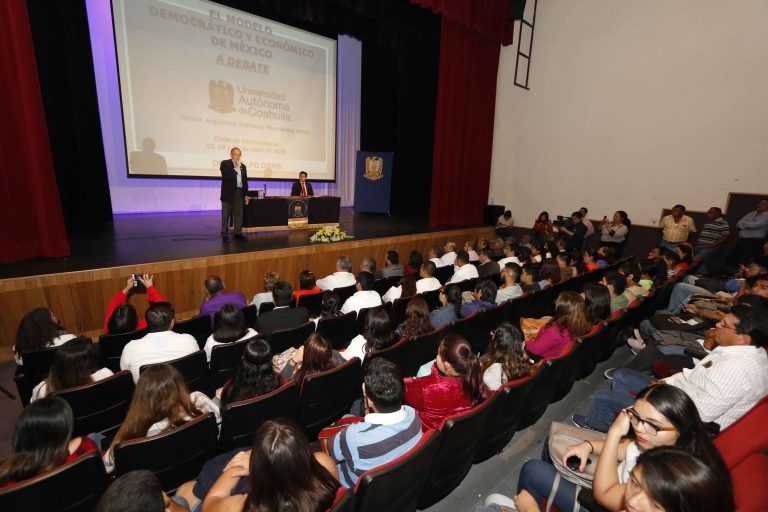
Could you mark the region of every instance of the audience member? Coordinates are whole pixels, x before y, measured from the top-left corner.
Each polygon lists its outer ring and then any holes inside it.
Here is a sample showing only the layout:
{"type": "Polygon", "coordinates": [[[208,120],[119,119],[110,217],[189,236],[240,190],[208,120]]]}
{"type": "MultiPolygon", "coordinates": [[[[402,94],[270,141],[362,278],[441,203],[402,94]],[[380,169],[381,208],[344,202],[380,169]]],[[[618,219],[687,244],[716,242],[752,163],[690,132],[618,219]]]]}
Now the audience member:
{"type": "Polygon", "coordinates": [[[385,261],[385,265],[382,271],[383,277],[388,278],[392,277],[401,276],[405,274],[403,266],[399,264],[399,256],[398,252],[393,250],[386,251],[385,261]]]}
{"type": "Polygon", "coordinates": [[[61,325],[53,312],[47,308],[41,307],[33,310],[24,315],[17,329],[16,342],[13,348],[16,364],[22,366],[24,353],[42,350],[50,347],[59,346],[76,337],[66,332],[65,328],[61,325]]]}
{"type": "Polygon", "coordinates": [[[444,325],[455,321],[461,318],[462,295],[461,288],[456,284],[450,284],[440,290],[439,299],[442,306],[434,310],[430,314],[430,322],[436,330],[444,325]]]}
{"type": "Polygon", "coordinates": [[[356,357],[362,361],[364,361],[366,355],[374,351],[381,350],[394,344],[398,339],[391,326],[389,315],[383,308],[373,308],[368,311],[363,332],[352,339],[349,345],[345,350],[341,351],[341,355],[347,360],[356,357]]]}
{"type": "Polygon", "coordinates": [[[503,283],[497,290],[496,299],[497,305],[507,300],[518,297],[523,294],[523,290],[518,283],[522,269],[518,264],[510,262],[505,265],[501,269],[501,276],[503,283]]]}
{"type": "Polygon", "coordinates": [[[540,213],[540,214],[535,221],[532,229],[534,236],[533,245],[541,245],[554,234],[554,226],[550,220],[548,212],[545,211],[540,213]]]}
{"type": "Polygon", "coordinates": [[[332,290],[336,288],[340,288],[355,285],[356,282],[354,274],[351,273],[352,264],[350,259],[346,256],[340,256],[336,262],[336,271],[330,275],[317,281],[317,286],[322,290],[332,290]]]}
{"type": "Polygon", "coordinates": [[[588,333],[592,327],[588,321],[586,315],[584,300],[579,294],[571,291],[562,291],[555,302],[555,314],[538,333],[536,338],[526,343],[527,352],[542,359],[555,358],[569,350],[576,339],[588,333]]]}
{"type": "MultiPolygon", "coordinates": [[[[248,305],[244,295],[239,292],[227,292],[221,278],[216,275],[211,275],[206,278],[204,285],[206,296],[199,308],[199,316],[209,315],[213,324],[215,314],[224,306],[229,304],[234,305],[239,308],[244,308],[248,305]]],[[[261,293],[254,297],[254,303],[258,309],[259,305],[255,300],[261,293]]],[[[269,292],[270,298],[267,302],[271,302],[271,292],[269,292]]]]}
{"type": "Polygon", "coordinates": [[[285,364],[281,370],[281,375],[284,380],[293,380],[300,384],[306,376],[331,369],[343,363],[345,360],[340,353],[333,349],[331,345],[325,337],[318,333],[312,333],[307,339],[301,347],[291,353],[285,364]]]}
{"type": "Polygon", "coordinates": [[[381,271],[378,271],[375,259],[370,257],[366,257],[362,259],[360,269],[361,272],[369,272],[374,278],[374,280],[378,280],[384,277],[381,271]]]}
{"type": "Polygon", "coordinates": [[[576,276],[575,269],[571,266],[572,260],[571,255],[566,252],[561,252],[556,255],[555,260],[558,266],[561,278],[561,282],[569,279],[576,276]]]}
{"type": "Polygon", "coordinates": [[[626,280],[626,287],[624,293],[629,303],[640,297],[646,296],[649,290],[640,285],[641,273],[640,267],[635,263],[627,261],[619,267],[618,272],[624,276],[626,280]]]}
{"type": "Polygon", "coordinates": [[[120,370],[130,370],[133,376],[134,382],[138,382],[141,366],[164,362],[188,355],[199,350],[197,342],[192,335],[173,332],[172,330],[175,324],[175,312],[171,304],[164,302],[152,304],[146,312],[146,320],[150,332],[143,337],[128,342],[123,349],[120,359],[120,370]]]}
{"type": "Polygon", "coordinates": [[[456,251],[456,244],[453,242],[447,242],[443,248],[443,254],[441,257],[444,266],[453,265],[455,262],[457,254],[456,251]]]}
{"type": "Polygon", "coordinates": [[[14,427],[10,456],[0,464],[0,489],[11,486],[16,483],[33,477],[62,465],[90,452],[97,450],[97,446],[87,437],[72,437],[74,426],[73,413],[67,401],[57,397],[46,397],[35,402],[23,409],[14,427]]]}
{"type": "Polygon", "coordinates": [[[250,327],[246,327],[245,318],[240,308],[233,304],[226,304],[214,315],[214,325],[213,332],[206,341],[204,348],[208,362],[210,362],[213,347],[217,345],[226,344],[244,340],[256,336],[257,332],[250,327]]]}
{"type": "Polygon", "coordinates": [[[469,258],[466,252],[462,251],[456,255],[455,262],[455,270],[453,275],[447,284],[451,284],[478,277],[479,276],[477,268],[473,264],[469,263],[469,258]]]}
{"type": "Polygon", "coordinates": [[[605,285],[595,282],[586,282],[582,288],[582,296],[584,297],[586,318],[591,325],[596,325],[602,321],[608,319],[611,314],[611,296],[609,290],[605,285]]]}
{"type": "Polygon", "coordinates": [[[129,296],[143,288],[146,293],[149,304],[166,301],[165,298],[153,284],[153,275],[137,275],[136,279],[132,276],[127,279],[125,288],[117,292],[108,303],[105,315],[104,334],[118,334],[147,328],[145,319],[139,320],[135,307],[127,303],[129,296]]]}
{"type": "Polygon", "coordinates": [[[464,243],[463,250],[468,254],[470,262],[474,262],[479,260],[479,255],[475,250],[472,241],[467,241],[464,243]]]}
{"type": "Polygon", "coordinates": [[[354,488],[360,475],[364,472],[387,463],[406,453],[418,443],[422,434],[421,420],[412,407],[403,404],[405,393],[403,379],[397,366],[384,358],[376,358],[365,365],[363,377],[363,398],[365,414],[363,421],[351,425],[333,436],[329,443],[329,454],[336,464],[338,470],[340,483],[345,487],[354,488]]]}
{"type": "Polygon", "coordinates": [[[419,275],[420,279],[416,282],[416,292],[420,294],[436,290],[441,288],[441,283],[434,275],[436,271],[436,268],[433,262],[429,261],[423,263],[419,271],[419,275]]]}
{"type": "Polygon", "coordinates": [[[514,220],[510,210],[506,210],[503,214],[499,216],[496,223],[495,232],[498,236],[505,237],[509,237],[512,233],[511,229],[514,225],[514,220]]]}
{"type": "Polygon", "coordinates": [[[401,338],[406,338],[418,336],[432,332],[433,328],[430,319],[430,314],[428,306],[426,302],[423,298],[416,296],[409,300],[406,309],[406,314],[404,322],[396,329],[397,335],[401,338]]]}
{"type": "Polygon", "coordinates": [[[568,247],[568,251],[572,251],[582,249],[586,236],[587,229],[583,222],[583,215],[577,211],[572,213],[570,226],[559,226],[559,232],[563,234],[568,247]]]}
{"type": "Polygon", "coordinates": [[[169,497],[163,490],[157,476],[149,470],[135,470],[122,475],[113,482],[98,502],[95,512],[190,512],[188,501],[179,496],[169,497]]]}
{"type": "Polygon", "coordinates": [[[685,214],[686,209],[685,206],[678,204],[673,207],[672,213],[663,217],[659,223],[659,228],[662,229],[662,240],[659,246],[673,252],[677,245],[682,242],[686,242],[691,234],[696,232],[696,227],[693,219],[685,214]]]}
{"type": "Polygon", "coordinates": [[[356,281],[356,292],[346,300],[341,309],[341,313],[345,314],[353,311],[358,312],[362,309],[376,307],[382,304],[381,296],[373,289],[374,283],[374,277],[370,272],[362,271],[358,275],[356,281]]]}
{"type": "Polygon", "coordinates": [[[440,342],[436,359],[429,376],[405,379],[405,402],[417,411],[422,421],[422,430],[437,429],[446,417],[466,411],[482,402],[489,391],[484,383],[479,358],[474,354],[468,341],[456,334],[449,334],[440,342]]]}
{"type": "Polygon", "coordinates": [[[521,264],[515,253],[515,247],[509,244],[505,244],[503,249],[504,257],[497,262],[501,270],[507,263],[512,263],[521,264]]]}
{"type": "Polygon", "coordinates": [[[181,373],[172,366],[164,363],[150,365],[140,376],[124,421],[116,434],[103,458],[108,472],[114,470],[114,457],[113,452],[115,445],[123,441],[143,437],[150,437],[173,429],[205,413],[214,413],[217,423],[220,423],[219,407],[203,393],[197,391],[190,393],[181,373]]]}
{"type": "Polygon", "coordinates": [[[662,259],[666,267],[667,278],[673,278],[685,270],[680,267],[680,258],[679,254],[673,251],[665,251],[662,255],[662,259]]]}
{"type": "Polygon", "coordinates": [[[588,217],[588,209],[585,207],[581,207],[579,210],[582,216],[582,222],[586,229],[585,238],[592,236],[595,232],[594,226],[592,222],[588,217]]]}
{"type": "Polygon", "coordinates": [[[524,292],[534,292],[542,290],[538,280],[539,276],[539,266],[528,263],[522,266],[522,272],[520,277],[521,287],[524,292]]]}
{"type": "Polygon", "coordinates": [[[341,304],[339,295],[335,292],[329,290],[324,292],[323,291],[321,307],[320,316],[312,320],[316,323],[320,320],[333,318],[343,315],[340,311],[341,304]]]}
{"type": "Polygon", "coordinates": [[[300,289],[294,291],[293,295],[298,306],[299,297],[306,295],[313,295],[323,292],[316,284],[315,274],[309,270],[302,270],[299,275],[299,283],[300,289]]]}
{"type": "Polygon", "coordinates": [[[221,406],[223,407],[229,404],[263,395],[272,392],[281,385],[281,377],[273,370],[272,361],[272,350],[267,341],[259,337],[247,343],[244,349],[241,364],[235,369],[233,377],[225,383],[220,394],[221,406]]]}
{"type": "Polygon", "coordinates": [[[275,306],[274,310],[259,315],[257,322],[257,331],[268,337],[276,330],[291,329],[299,326],[307,322],[309,318],[309,314],[307,309],[303,307],[290,308],[290,304],[293,293],[293,289],[289,282],[282,281],[278,281],[273,288],[273,293],[275,306]]]}
{"type": "Polygon", "coordinates": [[[625,276],[618,272],[608,272],[602,277],[601,284],[607,287],[611,297],[610,305],[611,313],[613,313],[621,309],[626,308],[629,304],[629,300],[624,293],[627,285],[627,281],[625,276]]]}
{"type": "Polygon", "coordinates": [[[539,271],[539,284],[542,290],[552,285],[561,282],[562,277],[560,272],[560,268],[556,260],[552,258],[547,258],[542,261],[539,271]]]}
{"type": "Polygon", "coordinates": [[[253,511],[327,511],[333,502],[339,487],[338,474],[333,460],[326,454],[319,452],[312,454],[306,435],[296,426],[287,420],[267,420],[256,432],[252,449],[238,454],[228,464],[205,498],[203,510],[207,512],[224,512],[244,510],[253,511]],[[248,476],[247,494],[232,493],[234,492],[241,476],[248,476]]]}
{"type": "MultiPolygon", "coordinates": [[[[744,414],[768,393],[768,357],[764,348],[768,343],[768,312],[764,309],[737,304],[716,326],[714,337],[717,346],[691,369],[686,369],[660,381],[679,388],[688,394],[696,405],[703,422],[716,422],[722,428],[726,428],[744,414]]],[[[619,368],[614,372],[611,390],[600,390],[592,402],[588,417],[574,415],[574,422],[581,426],[605,432],[612,422],[615,414],[622,408],[631,404],[631,395],[654,381],[650,376],[630,369],[619,368]]]]}
{"type": "Polygon", "coordinates": [[[467,317],[476,312],[484,310],[495,306],[496,302],[497,286],[491,279],[485,278],[477,281],[474,291],[472,294],[473,300],[463,303],[461,307],[461,317],[467,317]]]}
{"type": "MultiPolygon", "coordinates": [[[[398,284],[389,288],[389,289],[381,299],[383,303],[390,302],[394,302],[394,300],[401,298],[406,298],[415,295],[417,292],[417,278],[412,274],[402,276],[398,284]]],[[[432,262],[426,262],[432,265],[432,262]]]]}
{"type": "Polygon", "coordinates": [[[33,402],[44,397],[51,392],[64,390],[98,381],[113,375],[112,371],[107,368],[100,367],[97,348],[89,337],[76,337],[61,345],[54,356],[50,368],[48,377],[42,381],[33,389],[30,402],[33,402]]]}
{"type": "Polygon", "coordinates": [[[625,211],[616,211],[613,216],[612,221],[609,221],[607,217],[603,218],[600,229],[601,233],[601,245],[614,248],[619,256],[623,253],[623,248],[626,242],[629,232],[630,221],[625,211]]]}
{"type": "Polygon", "coordinates": [[[761,250],[765,243],[768,232],[768,199],[762,199],[758,203],[755,211],[750,212],[745,215],[737,222],[737,227],[740,229],[737,243],[732,252],[730,259],[736,263],[746,264],[752,258],[761,255],[761,250]]]}
{"type": "Polygon", "coordinates": [[[414,274],[418,273],[421,266],[424,262],[423,255],[418,251],[414,250],[410,252],[409,258],[409,262],[405,265],[404,270],[404,274],[414,274]]]}
{"type": "Polygon", "coordinates": [[[598,269],[599,265],[598,266],[597,261],[596,254],[592,251],[587,250],[582,252],[582,261],[585,267],[587,272],[591,272],[598,269]]]}
{"type": "Polygon", "coordinates": [[[480,278],[497,276],[500,272],[500,265],[492,259],[493,257],[493,251],[489,249],[485,249],[480,253],[479,258],[480,265],[477,268],[477,273],[480,278]]]}
{"type": "Polygon", "coordinates": [[[699,234],[694,251],[695,255],[695,260],[699,262],[697,273],[701,275],[708,275],[714,268],[714,264],[717,262],[720,251],[728,240],[730,236],[730,228],[728,223],[722,214],[722,210],[718,207],[711,207],[707,212],[707,216],[708,222],[703,225],[699,234]]]}
{"type": "Polygon", "coordinates": [[[271,302],[274,303],[273,290],[276,283],[281,280],[278,272],[269,271],[264,274],[263,282],[264,290],[266,291],[255,294],[250,304],[256,305],[257,312],[263,303],[267,303],[271,302]]]}
{"type": "Polygon", "coordinates": [[[442,260],[443,253],[443,249],[438,246],[432,246],[428,253],[428,259],[433,262],[437,266],[435,267],[439,268],[447,265],[442,260]]]}
{"type": "Polygon", "coordinates": [[[525,349],[524,338],[520,329],[509,322],[503,322],[491,333],[491,339],[486,352],[482,359],[483,381],[490,390],[495,391],[505,383],[523,378],[531,374],[531,363],[525,349]]]}
{"type": "Polygon", "coordinates": [[[684,270],[688,270],[693,262],[693,250],[691,244],[684,242],[677,245],[675,252],[679,255],[680,259],[679,267],[684,270]]]}

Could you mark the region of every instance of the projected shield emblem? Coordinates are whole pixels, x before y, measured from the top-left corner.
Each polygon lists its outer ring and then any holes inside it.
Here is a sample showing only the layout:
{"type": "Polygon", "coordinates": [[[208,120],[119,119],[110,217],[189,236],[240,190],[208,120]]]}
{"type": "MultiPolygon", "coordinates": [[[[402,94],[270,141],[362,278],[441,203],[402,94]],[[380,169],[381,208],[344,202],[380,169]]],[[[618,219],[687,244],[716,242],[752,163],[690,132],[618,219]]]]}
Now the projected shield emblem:
{"type": "Polygon", "coordinates": [[[234,87],[228,82],[221,80],[210,80],[208,85],[210,104],[208,105],[211,110],[221,113],[230,113],[235,110],[234,103],[234,87]]]}

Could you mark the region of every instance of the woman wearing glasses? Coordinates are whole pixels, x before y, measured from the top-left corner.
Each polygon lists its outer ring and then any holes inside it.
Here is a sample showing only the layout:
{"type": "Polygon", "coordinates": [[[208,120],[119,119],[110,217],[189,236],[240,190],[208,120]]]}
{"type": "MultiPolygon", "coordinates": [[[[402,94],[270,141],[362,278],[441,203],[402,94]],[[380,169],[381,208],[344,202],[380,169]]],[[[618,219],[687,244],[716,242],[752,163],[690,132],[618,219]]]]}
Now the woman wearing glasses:
{"type": "MultiPolygon", "coordinates": [[[[593,482],[594,496],[601,505],[611,511],[626,510],[625,488],[630,479],[631,472],[641,454],[656,447],[673,446],[697,457],[719,474],[722,485],[731,486],[729,474],[723,461],[704,430],[697,408],[689,397],[681,389],[665,384],[657,384],[646,388],[638,394],[632,407],[623,410],[618,416],[603,441],[585,441],[568,447],[563,457],[563,465],[572,455],[579,459],[579,471],[584,471],[591,453],[599,455],[593,482]]],[[[557,478],[558,472],[553,464],[540,460],[531,460],[523,466],[518,483],[519,494],[513,500],[500,495],[490,495],[486,501],[486,505],[503,506],[522,511],[538,510],[543,499],[549,499],[561,510],[583,510],[577,504],[577,497],[580,487],[563,478],[557,478]]]]}

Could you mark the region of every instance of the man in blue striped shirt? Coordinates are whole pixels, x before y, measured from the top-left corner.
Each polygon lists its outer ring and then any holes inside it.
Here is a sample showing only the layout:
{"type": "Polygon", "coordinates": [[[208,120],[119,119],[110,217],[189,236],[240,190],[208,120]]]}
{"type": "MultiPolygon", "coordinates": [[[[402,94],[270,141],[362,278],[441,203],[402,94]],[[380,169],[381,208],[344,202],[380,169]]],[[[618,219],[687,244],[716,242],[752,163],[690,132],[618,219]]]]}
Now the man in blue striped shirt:
{"type": "Polygon", "coordinates": [[[367,412],[363,421],[351,425],[334,436],[331,441],[329,453],[338,467],[340,484],[353,489],[359,477],[366,471],[383,465],[406,453],[417,444],[421,437],[421,420],[412,407],[403,405],[404,395],[404,383],[398,367],[394,363],[382,358],[376,358],[366,364],[364,373],[363,394],[364,405],[367,412]]]}

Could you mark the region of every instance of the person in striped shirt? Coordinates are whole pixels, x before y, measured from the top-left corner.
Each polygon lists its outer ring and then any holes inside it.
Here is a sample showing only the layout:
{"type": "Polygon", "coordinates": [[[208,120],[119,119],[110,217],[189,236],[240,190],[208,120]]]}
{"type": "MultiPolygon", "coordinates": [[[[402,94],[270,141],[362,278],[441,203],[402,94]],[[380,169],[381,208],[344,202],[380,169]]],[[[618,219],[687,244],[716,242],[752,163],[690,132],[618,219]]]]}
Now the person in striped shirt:
{"type": "Polygon", "coordinates": [[[711,272],[712,268],[710,268],[716,257],[718,252],[727,241],[730,234],[729,224],[722,215],[722,210],[718,207],[712,207],[707,211],[708,222],[702,226],[694,251],[695,260],[701,262],[699,267],[697,273],[701,275],[706,275],[711,272]]]}
{"type": "Polygon", "coordinates": [[[329,454],[337,465],[340,483],[346,487],[353,489],[359,477],[366,471],[383,465],[403,455],[418,443],[422,435],[420,418],[413,408],[403,404],[405,392],[403,380],[398,367],[393,363],[381,357],[366,363],[364,373],[363,394],[364,406],[367,413],[363,421],[351,425],[334,436],[329,444],[329,454]]]}

